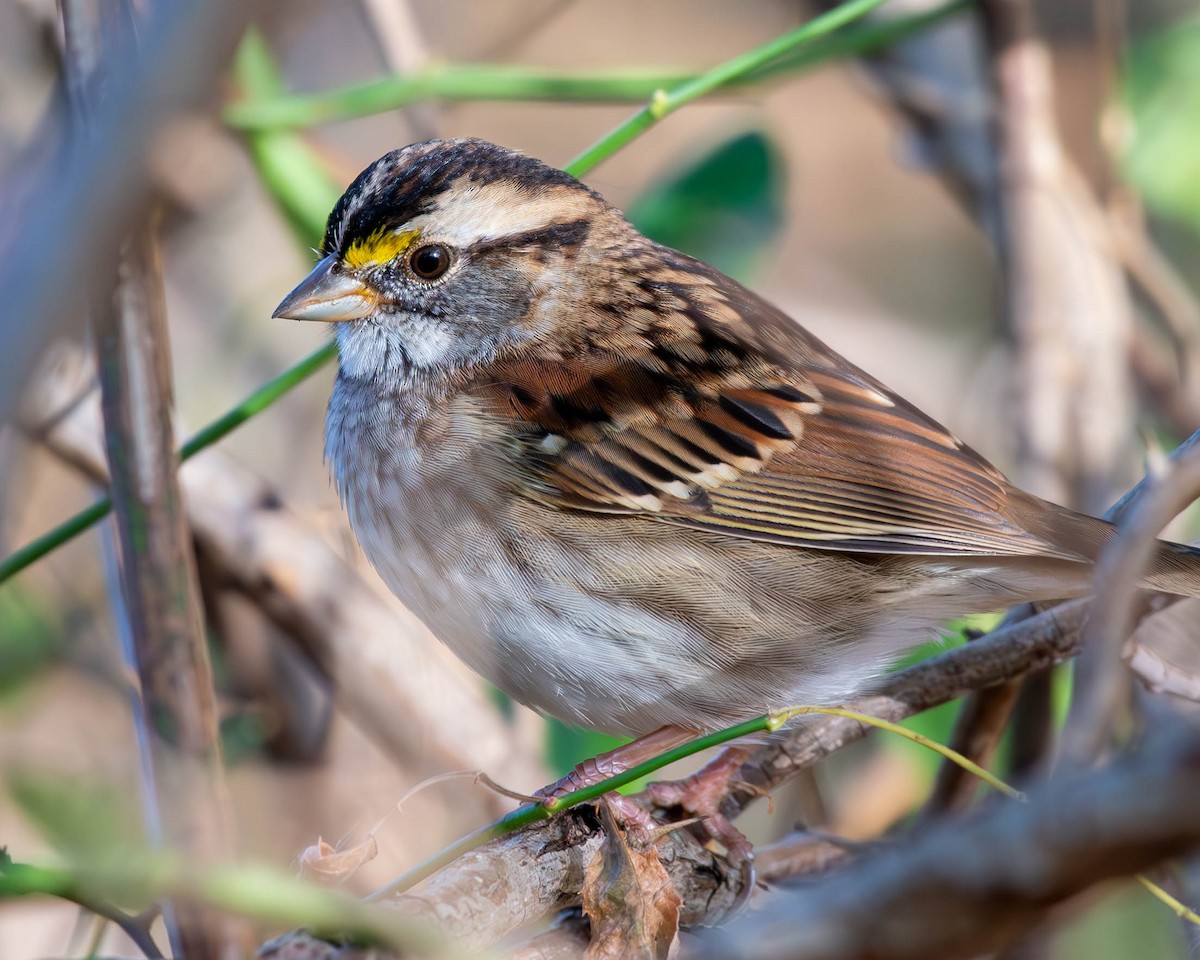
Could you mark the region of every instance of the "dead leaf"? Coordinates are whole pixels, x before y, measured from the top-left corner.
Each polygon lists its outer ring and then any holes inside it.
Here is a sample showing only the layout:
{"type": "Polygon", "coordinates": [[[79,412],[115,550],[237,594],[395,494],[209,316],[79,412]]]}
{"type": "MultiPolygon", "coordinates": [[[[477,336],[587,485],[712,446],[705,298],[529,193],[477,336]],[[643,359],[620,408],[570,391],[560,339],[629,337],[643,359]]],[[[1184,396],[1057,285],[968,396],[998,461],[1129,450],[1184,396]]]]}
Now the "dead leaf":
{"type": "Polygon", "coordinates": [[[605,837],[604,843],[588,866],[581,895],[583,908],[591,923],[591,942],[585,954],[586,960],[614,960],[618,958],[636,958],[640,960],[667,960],[677,939],[682,899],[674,887],[653,846],[642,849],[632,848],[615,822],[608,804],[601,801],[600,810],[605,837]]]}
{"type": "Polygon", "coordinates": [[[365,863],[373,859],[378,853],[378,846],[373,832],[361,842],[340,850],[319,837],[317,843],[306,848],[298,858],[300,874],[303,879],[330,886],[345,882],[365,863]]]}

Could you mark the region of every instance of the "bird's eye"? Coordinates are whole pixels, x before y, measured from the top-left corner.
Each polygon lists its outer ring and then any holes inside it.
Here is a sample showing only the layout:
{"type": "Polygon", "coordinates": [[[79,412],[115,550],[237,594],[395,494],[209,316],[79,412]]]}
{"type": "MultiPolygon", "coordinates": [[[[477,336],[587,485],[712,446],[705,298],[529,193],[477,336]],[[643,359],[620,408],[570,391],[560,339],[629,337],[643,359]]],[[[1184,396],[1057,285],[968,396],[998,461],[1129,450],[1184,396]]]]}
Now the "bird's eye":
{"type": "Polygon", "coordinates": [[[414,274],[424,280],[434,280],[442,276],[450,266],[451,258],[450,251],[444,246],[440,244],[432,244],[419,247],[410,255],[409,264],[414,274]]]}

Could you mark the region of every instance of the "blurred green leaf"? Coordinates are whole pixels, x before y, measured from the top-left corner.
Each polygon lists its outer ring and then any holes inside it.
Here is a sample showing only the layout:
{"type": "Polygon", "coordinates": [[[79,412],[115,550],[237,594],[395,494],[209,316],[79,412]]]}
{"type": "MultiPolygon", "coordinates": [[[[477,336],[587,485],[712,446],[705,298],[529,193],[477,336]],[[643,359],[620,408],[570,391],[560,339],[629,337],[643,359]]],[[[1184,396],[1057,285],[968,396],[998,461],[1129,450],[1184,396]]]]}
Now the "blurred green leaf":
{"type": "Polygon", "coordinates": [[[1135,131],[1123,158],[1126,173],[1151,208],[1162,215],[1184,222],[1200,233],[1200,178],[1197,174],[1197,158],[1200,154],[1200,22],[1192,21],[1134,44],[1123,72],[1123,92],[1135,131]]]}
{"type": "MultiPolygon", "coordinates": [[[[288,133],[251,133],[247,138],[258,172],[302,243],[307,247],[319,243],[324,233],[326,220],[341,192],[315,154],[299,135],[288,133]]],[[[235,56],[234,77],[245,95],[258,98],[279,95],[284,90],[282,79],[261,34],[252,29],[246,35],[235,56]]]]}
{"type": "MultiPolygon", "coordinates": [[[[922,645],[910,651],[893,666],[892,670],[899,670],[925,660],[966,643],[966,630],[985,633],[994,628],[999,621],[1001,615],[992,613],[972,616],[947,623],[942,638],[922,645]]],[[[961,705],[961,699],[940,705],[902,721],[901,726],[943,744],[950,745],[954,727],[961,705]]],[[[879,742],[888,750],[903,757],[918,771],[922,778],[931,784],[943,760],[937,753],[899,737],[881,737],[879,742]]]]}
{"type": "Polygon", "coordinates": [[[143,912],[152,901],[180,897],[210,905],[234,915],[244,916],[282,929],[303,926],[315,936],[366,947],[373,944],[402,948],[404,955],[445,955],[448,946],[441,935],[424,921],[410,920],[383,906],[366,904],[347,893],[316,886],[274,866],[244,863],[203,867],[163,851],[135,850],[121,860],[65,866],[14,862],[5,849],[0,847],[0,901],[38,895],[56,896],[78,903],[93,912],[114,906],[143,912]]]}
{"type": "Polygon", "coordinates": [[[763,132],[743,133],[723,143],[697,161],[649,190],[627,210],[630,221],[649,237],[705,261],[737,279],[748,280],[766,264],[783,221],[784,199],[784,163],[777,147],[763,132]]]}
{"type": "Polygon", "coordinates": [[[547,720],[546,745],[546,762],[555,776],[564,776],[572,770],[576,764],[613,749],[626,741],[597,732],[570,726],[552,718],[547,720]]]}
{"type": "Polygon", "coordinates": [[[1074,917],[1054,934],[1051,955],[1059,960],[1169,960],[1190,956],[1184,944],[1183,925],[1135,883],[1110,884],[1108,895],[1092,899],[1090,908],[1074,917]]]}
{"type": "Polygon", "coordinates": [[[52,613],[16,584],[9,584],[0,589],[0,698],[18,691],[37,673],[50,665],[61,651],[63,632],[52,613]]]}
{"type": "Polygon", "coordinates": [[[9,776],[8,784],[11,795],[24,814],[63,855],[78,863],[94,865],[127,859],[139,851],[148,853],[141,825],[141,807],[136,793],[120,791],[112,785],[73,777],[47,775],[43,773],[19,772],[9,776]]]}

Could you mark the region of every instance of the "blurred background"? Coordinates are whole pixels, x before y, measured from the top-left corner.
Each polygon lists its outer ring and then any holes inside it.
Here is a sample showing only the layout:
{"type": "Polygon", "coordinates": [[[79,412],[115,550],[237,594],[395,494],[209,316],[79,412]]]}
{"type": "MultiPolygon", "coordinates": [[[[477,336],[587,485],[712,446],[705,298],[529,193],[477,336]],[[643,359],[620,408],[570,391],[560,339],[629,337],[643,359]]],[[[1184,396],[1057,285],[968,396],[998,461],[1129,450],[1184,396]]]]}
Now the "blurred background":
{"type": "MultiPolygon", "coordinates": [[[[1048,459],[1037,429],[1057,414],[1031,395],[1030,332],[1013,319],[1033,266],[1013,254],[1024,223],[1003,219],[987,49],[970,30],[868,61],[836,59],[707,98],[668,118],[584,178],[652,236],[695,253],[746,281],[852,360],[897,389],[1031,489],[1098,513],[1200,421],[1194,278],[1200,265],[1200,27],[1194,2],[1075,0],[1034,5],[1050,57],[1050,114],[1066,164],[1053,177],[1098,227],[1104,265],[1084,264],[1082,287],[1118,290],[1117,320],[1061,302],[1066,358],[1057,394],[1102,390],[1109,400],[1071,430],[1075,461],[1048,459]],[[1117,369],[1117,380],[1089,386],[1085,371],[1117,369]]],[[[480,769],[512,790],[532,791],[609,742],[546,722],[485,689],[392,600],[359,555],[322,461],[323,417],[333,370],[327,367],[182,470],[194,525],[240,856],[291,867],[317,838],[350,846],[373,834],[379,850],[346,884],[365,893],[512,805],[464,777],[411,788],[443,772],[480,769]],[[284,594],[339,595],[347,609],[328,609],[291,630],[273,613],[265,583],[284,594]],[[261,583],[229,562],[238,552],[260,567],[261,583]]],[[[488,5],[461,0],[299,0],[270,9],[258,29],[286,91],[310,93],[457,64],[505,64],[576,74],[627,70],[681,76],[720,62],[793,28],[818,8],[788,0],[524,0],[488,5]]],[[[53,859],[52,808],[138,835],[141,792],[111,533],[101,524],[0,587],[0,842],[20,861],[53,859]]],[[[175,378],[177,436],[184,438],[324,342],[324,329],[270,318],[271,310],[312,265],[318,234],[297,229],[263,174],[265,147],[221,119],[221,108],[250,101],[244,49],[213,110],[190,114],[156,142],[151,164],[175,378]]],[[[6,555],[96,499],[97,422],[80,409],[92,376],[85,336],[59,340],[28,381],[20,414],[0,433],[0,554],[6,555]],[[73,426],[54,446],[44,436],[68,418],[73,426]]],[[[298,131],[338,190],[380,153],[428,136],[481,136],[562,166],[637,108],[631,103],[427,101],[298,131]]],[[[756,808],[746,831],[765,842],[802,821],[859,840],[904,824],[929,792],[937,765],[908,745],[876,737],[832,758],[811,782],[756,808]]],[[[0,2],[0,182],[21,167],[53,104],[61,64],[58,12],[52,0],[0,2]]],[[[1070,960],[1184,955],[1176,918],[1132,887],[1119,886],[1074,904],[1049,935],[1050,956],[1070,960]]],[[[0,958],[82,955],[89,935],[77,909],[63,902],[0,903],[0,958]]],[[[946,739],[954,709],[918,719],[920,730],[946,739]]],[[[118,932],[108,932],[101,953],[133,952],[118,932]]],[[[890,17],[933,7],[895,0],[890,17]]]]}

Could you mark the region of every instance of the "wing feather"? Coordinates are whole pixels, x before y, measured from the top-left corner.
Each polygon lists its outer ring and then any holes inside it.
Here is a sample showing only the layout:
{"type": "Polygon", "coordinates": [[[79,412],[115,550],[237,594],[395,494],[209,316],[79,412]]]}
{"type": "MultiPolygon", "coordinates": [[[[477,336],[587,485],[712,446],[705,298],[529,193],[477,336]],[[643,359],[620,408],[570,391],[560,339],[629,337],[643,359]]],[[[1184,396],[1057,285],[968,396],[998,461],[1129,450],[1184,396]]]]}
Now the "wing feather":
{"type": "Polygon", "coordinates": [[[811,548],[938,555],[1037,555],[1081,559],[1023,528],[1008,512],[1010,486],[998,471],[939,424],[825,346],[745,288],[680,257],[678,282],[659,285],[668,298],[659,309],[638,311],[644,323],[667,317],[657,328],[634,331],[653,351],[613,350],[594,342],[583,355],[554,363],[524,359],[497,365],[474,391],[505,424],[503,435],[517,438],[509,452],[513,485],[521,493],[560,508],[625,513],[740,537],[811,548]]]}

